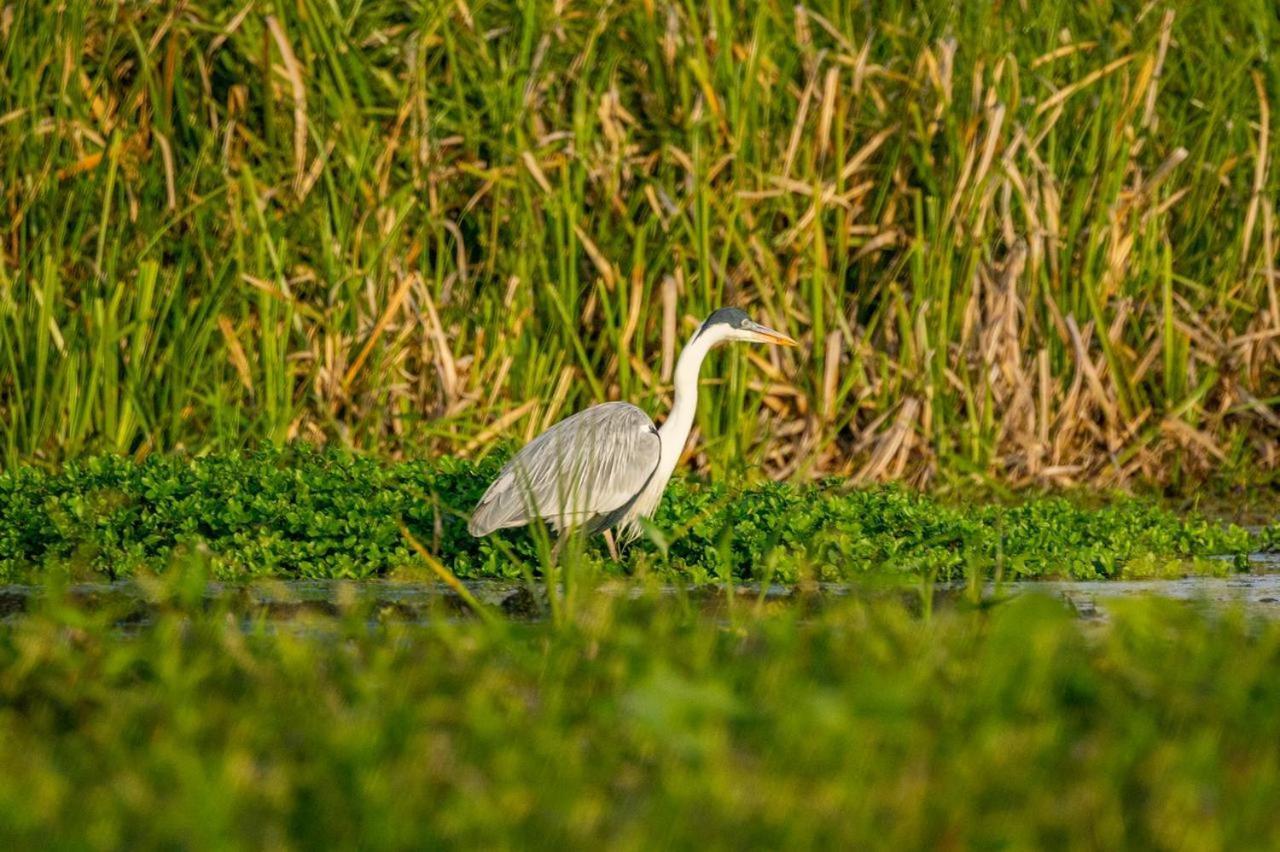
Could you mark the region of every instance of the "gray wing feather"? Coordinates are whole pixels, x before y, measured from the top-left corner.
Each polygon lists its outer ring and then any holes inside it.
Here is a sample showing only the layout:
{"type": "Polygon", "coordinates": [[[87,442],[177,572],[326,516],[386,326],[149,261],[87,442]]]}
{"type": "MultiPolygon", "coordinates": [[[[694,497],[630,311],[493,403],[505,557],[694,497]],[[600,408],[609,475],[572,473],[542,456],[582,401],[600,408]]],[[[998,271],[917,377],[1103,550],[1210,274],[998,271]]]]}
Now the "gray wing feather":
{"type": "Polygon", "coordinates": [[[660,439],[650,417],[630,403],[602,403],[558,422],[524,447],[507,463],[481,499],[468,525],[472,535],[482,536],[499,529],[524,525],[538,516],[558,530],[580,526],[616,512],[635,499],[656,470],[661,454],[660,439]]]}

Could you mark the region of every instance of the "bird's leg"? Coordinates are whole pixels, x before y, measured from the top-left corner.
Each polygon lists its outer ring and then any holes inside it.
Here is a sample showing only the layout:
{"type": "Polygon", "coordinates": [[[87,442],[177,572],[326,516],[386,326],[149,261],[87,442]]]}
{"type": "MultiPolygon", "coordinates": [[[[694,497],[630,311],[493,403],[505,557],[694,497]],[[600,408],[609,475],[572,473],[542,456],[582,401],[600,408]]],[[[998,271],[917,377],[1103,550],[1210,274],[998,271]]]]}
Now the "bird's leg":
{"type": "Polygon", "coordinates": [[[617,547],[612,529],[605,529],[603,533],[611,558],[616,562],[621,562],[619,551],[617,547]]]}
{"type": "Polygon", "coordinates": [[[560,553],[567,539],[567,531],[562,531],[557,537],[550,554],[550,561],[552,565],[558,565],[560,553]]]}

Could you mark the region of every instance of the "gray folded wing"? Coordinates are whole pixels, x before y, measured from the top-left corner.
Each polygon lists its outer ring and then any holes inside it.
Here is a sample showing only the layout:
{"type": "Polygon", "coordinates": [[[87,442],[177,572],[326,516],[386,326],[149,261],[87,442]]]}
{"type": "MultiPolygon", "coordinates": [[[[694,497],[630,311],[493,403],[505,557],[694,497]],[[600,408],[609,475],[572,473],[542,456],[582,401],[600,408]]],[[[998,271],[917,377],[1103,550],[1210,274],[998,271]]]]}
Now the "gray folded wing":
{"type": "Polygon", "coordinates": [[[472,535],[482,536],[499,529],[524,525],[537,516],[558,530],[582,526],[593,528],[609,525],[636,499],[656,470],[661,454],[661,441],[649,416],[631,404],[615,402],[598,405],[560,421],[525,446],[507,463],[481,499],[468,525],[472,535]]]}

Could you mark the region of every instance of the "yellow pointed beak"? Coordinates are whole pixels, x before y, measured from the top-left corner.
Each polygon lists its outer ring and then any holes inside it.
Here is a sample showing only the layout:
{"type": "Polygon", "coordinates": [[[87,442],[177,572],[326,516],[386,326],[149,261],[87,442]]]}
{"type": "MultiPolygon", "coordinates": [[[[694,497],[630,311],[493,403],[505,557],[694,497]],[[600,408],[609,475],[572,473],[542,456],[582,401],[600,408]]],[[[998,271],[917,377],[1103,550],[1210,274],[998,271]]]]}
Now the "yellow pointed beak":
{"type": "Polygon", "coordinates": [[[767,327],[760,324],[755,324],[752,330],[761,342],[790,347],[795,347],[798,345],[797,341],[789,336],[767,327]]]}

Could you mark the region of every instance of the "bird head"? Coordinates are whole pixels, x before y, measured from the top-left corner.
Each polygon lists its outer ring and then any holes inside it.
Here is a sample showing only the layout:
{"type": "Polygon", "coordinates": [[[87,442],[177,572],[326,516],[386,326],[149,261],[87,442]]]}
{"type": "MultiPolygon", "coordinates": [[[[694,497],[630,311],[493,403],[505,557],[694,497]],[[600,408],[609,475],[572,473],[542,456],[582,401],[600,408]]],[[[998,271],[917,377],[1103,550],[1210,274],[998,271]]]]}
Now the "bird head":
{"type": "Polygon", "coordinates": [[[764,343],[787,346],[796,346],[797,342],[792,338],[750,319],[745,312],[738,308],[728,307],[717,310],[710,315],[699,330],[696,337],[701,338],[706,337],[712,346],[729,341],[738,341],[764,343]]]}

